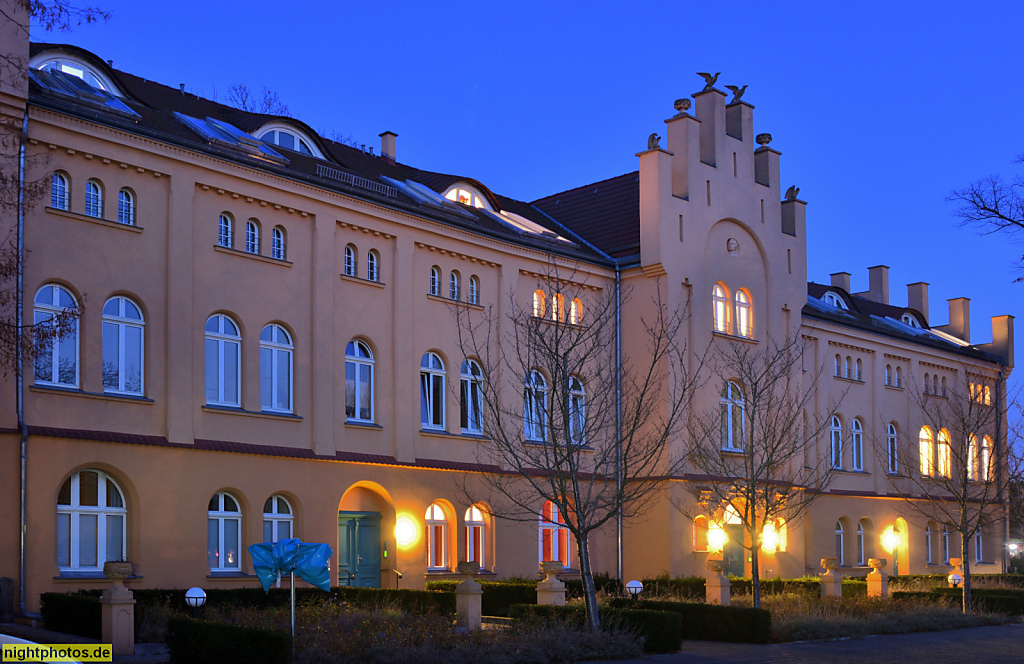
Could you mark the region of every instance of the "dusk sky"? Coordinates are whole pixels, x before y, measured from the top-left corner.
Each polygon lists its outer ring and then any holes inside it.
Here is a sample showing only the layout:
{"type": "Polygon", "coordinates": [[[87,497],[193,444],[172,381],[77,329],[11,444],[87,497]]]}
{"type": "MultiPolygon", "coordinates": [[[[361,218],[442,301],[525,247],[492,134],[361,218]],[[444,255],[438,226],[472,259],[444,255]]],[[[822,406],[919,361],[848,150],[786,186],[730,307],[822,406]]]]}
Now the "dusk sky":
{"type": "Polygon", "coordinates": [[[994,173],[1011,180],[1024,169],[1013,160],[1024,152],[1024,91],[1019,74],[1024,58],[1024,3],[942,2],[777,3],[761,2],[485,2],[295,2],[285,3],[95,0],[113,16],[106,24],[80,26],[67,33],[33,32],[34,40],[71,43],[89,50],[123,70],[224,102],[233,84],[275,90],[293,114],[327,136],[337,132],[379,150],[379,132],[397,132],[397,160],[425,169],[474,177],[498,193],[526,201],[635,170],[650,132],[662,134],[674,100],[698,91],[703,83],[695,71],[722,72],[717,87],[749,84],[744,99],[754,105],[754,132],[770,132],[782,157],[782,186],[798,185],[807,203],[809,279],[827,283],[832,271],[852,272],[854,291],[867,290],[867,266],[889,264],[891,303],[905,305],[907,282],[930,282],[930,324],[947,323],[946,298],[971,297],[972,342],[991,341],[990,315],[1023,315],[1024,284],[1012,284],[1024,246],[1005,234],[980,237],[976,229],[960,228],[947,198],[953,189],[994,173]]]}

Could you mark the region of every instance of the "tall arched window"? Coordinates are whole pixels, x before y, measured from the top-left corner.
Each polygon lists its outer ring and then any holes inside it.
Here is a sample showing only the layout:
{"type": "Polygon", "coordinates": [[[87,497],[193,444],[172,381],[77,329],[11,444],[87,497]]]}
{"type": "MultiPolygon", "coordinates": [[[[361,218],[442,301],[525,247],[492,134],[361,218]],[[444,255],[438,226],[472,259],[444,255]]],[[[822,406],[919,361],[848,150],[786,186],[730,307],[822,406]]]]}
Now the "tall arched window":
{"type": "Polygon", "coordinates": [[[479,304],[480,299],[479,290],[480,290],[479,283],[479,279],[476,275],[472,275],[469,280],[468,299],[469,303],[475,305],[479,304]]]}
{"type": "Polygon", "coordinates": [[[721,445],[723,450],[738,450],[743,449],[745,440],[745,400],[741,387],[733,381],[727,381],[723,389],[720,405],[720,421],[721,445]]]}
{"type": "Polygon", "coordinates": [[[460,276],[457,270],[453,270],[450,272],[449,287],[449,299],[458,301],[460,297],[460,276]]]}
{"type": "Polygon", "coordinates": [[[937,374],[932,376],[932,394],[937,396],[941,394],[939,390],[939,378],[937,374]]]}
{"type": "Polygon", "coordinates": [[[899,470],[898,455],[898,431],[894,423],[889,423],[887,427],[888,472],[891,474],[898,474],[899,470]]]}
{"type": "Polygon", "coordinates": [[[534,291],[532,298],[533,306],[533,317],[542,318],[546,315],[546,302],[544,293],[539,289],[534,291]]]}
{"type": "Polygon", "coordinates": [[[979,446],[977,436],[972,433],[968,436],[967,474],[968,481],[977,481],[980,475],[979,458],[979,446]]]}
{"type": "Polygon", "coordinates": [[[862,523],[858,523],[856,535],[857,537],[857,565],[862,567],[866,565],[865,550],[865,531],[862,523]]]}
{"type": "Polygon", "coordinates": [[[853,470],[858,471],[863,471],[863,427],[859,419],[854,418],[851,424],[851,436],[852,462],[853,470]]]}
{"type": "Polygon", "coordinates": [[[887,364],[885,368],[885,386],[892,386],[892,369],[890,364],[887,364]]]}
{"type": "Polygon", "coordinates": [[[539,371],[533,370],[526,377],[524,388],[524,425],[525,439],[533,441],[545,441],[547,437],[547,427],[548,421],[547,386],[545,378],[539,371]]]}
{"type": "Polygon", "coordinates": [[[704,552],[708,550],[708,541],[709,525],[707,517],[700,515],[694,518],[693,525],[693,540],[692,544],[694,552],[704,552]]]}
{"type": "Polygon", "coordinates": [[[237,325],[227,315],[215,314],[208,319],[205,330],[205,396],[208,404],[216,405],[239,406],[240,400],[241,364],[240,360],[241,338],[237,325]]]}
{"type": "Polygon", "coordinates": [[[367,344],[360,340],[353,340],[347,343],[345,355],[346,403],[346,419],[368,422],[372,422],[374,417],[373,378],[374,360],[372,352],[367,344]]]}
{"type": "Polygon", "coordinates": [[[440,296],[440,289],[441,275],[440,270],[437,266],[433,266],[430,271],[429,294],[435,296],[440,296]]]}
{"type": "Polygon", "coordinates": [[[928,394],[931,388],[930,373],[924,373],[923,392],[926,394],[928,394]]]}
{"type": "Polygon", "coordinates": [[[581,445],[586,443],[586,397],[585,388],[581,380],[575,376],[571,376],[569,382],[569,438],[572,443],[581,445]]]}
{"type": "Polygon", "coordinates": [[[246,252],[253,254],[259,254],[261,250],[260,243],[260,230],[259,225],[255,219],[251,219],[246,222],[246,252]]]}
{"type": "Polygon", "coordinates": [[[941,396],[946,397],[947,395],[947,384],[946,377],[942,377],[941,380],[941,393],[940,391],[941,396]]]}
{"type": "Polygon", "coordinates": [[[275,495],[268,498],[263,508],[263,543],[273,543],[293,537],[293,528],[294,514],[290,504],[284,496],[275,495]]]}
{"type": "Polygon", "coordinates": [[[840,565],[845,565],[845,558],[844,554],[845,544],[844,540],[845,532],[841,521],[837,521],[835,529],[835,557],[837,558],[840,565]]]}
{"type": "Polygon", "coordinates": [[[219,215],[218,224],[218,246],[231,248],[233,245],[233,220],[228,214],[224,213],[219,215]]]}
{"type": "Polygon", "coordinates": [[[735,295],[735,335],[748,338],[752,337],[752,326],[751,303],[748,295],[744,290],[738,289],[735,295]]]}
{"type": "Polygon", "coordinates": [[[942,558],[943,564],[949,564],[950,555],[949,532],[948,526],[944,525],[941,536],[942,536],[942,558]]]}
{"type": "Polygon", "coordinates": [[[714,331],[725,334],[729,332],[729,323],[728,319],[729,313],[729,300],[726,292],[724,288],[721,284],[715,284],[713,291],[713,313],[714,331]]]}
{"type": "Polygon", "coordinates": [[[558,506],[547,500],[542,507],[540,525],[540,554],[541,562],[550,561],[557,561],[562,563],[564,567],[569,567],[569,530],[564,526],[565,520],[558,506]]]}
{"type": "Polygon", "coordinates": [[[841,356],[837,353],[834,358],[834,376],[839,377],[841,376],[841,356]]]}
{"type": "Polygon", "coordinates": [[[57,558],[59,570],[67,572],[101,570],[105,561],[125,560],[126,524],[127,512],[122,492],[110,476],[98,470],[82,470],[68,478],[61,487],[57,501],[57,558]]]}
{"type": "Polygon", "coordinates": [[[563,295],[559,293],[552,294],[551,302],[552,306],[551,311],[551,319],[555,321],[565,321],[565,304],[563,295]]]}
{"type": "Polygon", "coordinates": [[[284,229],[280,226],[275,226],[272,230],[272,240],[271,257],[278,260],[286,260],[286,251],[285,234],[284,229]]]}
{"type": "Polygon", "coordinates": [[[571,300],[569,322],[572,324],[577,325],[581,324],[583,312],[582,309],[582,302],[578,297],[571,300]]]}
{"type": "Polygon", "coordinates": [[[269,324],[263,328],[260,338],[260,370],[261,410],[292,413],[293,407],[292,389],[293,381],[293,346],[290,334],[279,324],[269,324]]]}
{"type": "Polygon", "coordinates": [[[86,183],[85,206],[85,214],[92,217],[103,218],[103,191],[102,184],[95,180],[90,180],[86,183]]]}
{"type": "Polygon", "coordinates": [[[135,225],[135,200],[134,195],[128,188],[123,188],[119,191],[118,200],[118,222],[127,225],[135,225]]]}
{"type": "Polygon", "coordinates": [[[920,471],[922,475],[929,476],[934,474],[934,438],[932,430],[927,426],[923,426],[919,433],[919,443],[920,471]]]}
{"type": "Polygon", "coordinates": [[[984,482],[988,482],[992,476],[993,465],[992,462],[992,439],[986,435],[982,439],[980,458],[980,480],[984,482]]]}
{"type": "Polygon", "coordinates": [[[846,356],[844,363],[844,374],[845,378],[850,379],[853,377],[852,360],[851,356],[846,356]]]}
{"type": "MultiPolygon", "coordinates": [[[[66,325],[66,332],[58,339],[52,336],[36,344],[34,363],[34,375],[36,384],[48,384],[64,386],[77,387],[79,383],[78,338],[78,322],[77,318],[66,325]]],[[[34,299],[34,324],[42,329],[50,327],[57,317],[66,312],[78,309],[77,301],[69,291],[60,285],[48,284],[39,289],[34,299]]]]}
{"type": "Polygon", "coordinates": [[[933,560],[932,538],[933,532],[930,521],[925,530],[925,550],[926,564],[932,564],[933,560]]]}
{"type": "Polygon", "coordinates": [[[940,476],[950,478],[952,473],[951,458],[951,441],[949,432],[945,429],[941,429],[938,433],[936,442],[937,466],[937,471],[940,476]]]}
{"type": "Polygon", "coordinates": [[[444,402],[445,380],[444,366],[442,360],[436,353],[428,352],[422,356],[420,376],[421,410],[421,423],[424,428],[439,429],[444,429],[444,402]]]}
{"type": "Polygon", "coordinates": [[[975,531],[974,538],[975,561],[977,563],[983,562],[983,538],[981,529],[980,528],[975,531]]]}
{"type": "Polygon", "coordinates": [[[842,426],[840,418],[833,414],[830,423],[830,437],[831,447],[832,467],[836,469],[841,469],[843,465],[842,434],[842,426]]]}
{"type": "Polygon", "coordinates": [[[344,275],[353,277],[357,276],[357,259],[356,248],[351,244],[345,245],[344,254],[344,275]]]}
{"type": "Polygon", "coordinates": [[[428,541],[427,566],[428,570],[439,570],[447,568],[447,517],[441,505],[435,502],[428,507],[425,517],[425,522],[428,535],[428,541]]]}
{"type": "Polygon", "coordinates": [[[59,172],[55,172],[51,179],[51,207],[61,210],[68,210],[69,206],[69,183],[66,174],[59,172]]]}
{"type": "Polygon", "coordinates": [[[464,432],[477,433],[482,432],[482,370],[476,361],[468,359],[462,363],[460,371],[460,415],[461,427],[464,432]]]}
{"type": "Polygon", "coordinates": [[[380,282],[380,257],[377,251],[371,249],[367,254],[367,279],[374,282],[380,282]]]}
{"type": "Polygon", "coordinates": [[[482,570],[485,566],[485,560],[487,525],[486,518],[482,510],[476,506],[472,506],[466,510],[464,518],[465,524],[466,562],[478,562],[482,570]]]}
{"type": "Polygon", "coordinates": [[[121,295],[108,299],[103,308],[102,331],[103,364],[102,368],[104,391],[140,395],[144,392],[144,321],[140,308],[131,300],[121,295]]]}
{"type": "Polygon", "coordinates": [[[212,572],[239,571],[241,558],[241,524],[242,512],[236,499],[229,493],[219,492],[210,499],[208,510],[208,564],[212,572]]]}
{"type": "Polygon", "coordinates": [[[858,357],[855,364],[855,379],[859,381],[863,381],[862,364],[862,360],[858,357]]]}
{"type": "Polygon", "coordinates": [[[897,366],[896,371],[896,386],[902,388],[904,384],[902,369],[901,367],[897,366]]]}

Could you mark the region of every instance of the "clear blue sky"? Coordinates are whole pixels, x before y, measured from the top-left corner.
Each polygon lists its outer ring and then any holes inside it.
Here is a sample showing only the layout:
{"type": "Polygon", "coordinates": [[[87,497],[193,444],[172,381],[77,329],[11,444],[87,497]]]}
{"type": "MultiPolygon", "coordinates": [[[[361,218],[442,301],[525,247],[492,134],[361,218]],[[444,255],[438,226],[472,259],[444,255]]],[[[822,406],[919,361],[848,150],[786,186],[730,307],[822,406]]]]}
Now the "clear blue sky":
{"type": "Polygon", "coordinates": [[[830,271],[852,272],[854,291],[867,290],[867,266],[889,264],[891,302],[906,303],[906,282],[929,281],[932,325],[947,323],[946,298],[971,297],[972,342],[991,340],[990,315],[1022,313],[1024,285],[1011,285],[1024,246],[1004,236],[979,237],[975,230],[959,228],[946,198],[954,188],[993,173],[1009,178],[1024,171],[1013,159],[1024,152],[1024,89],[1019,71],[1024,60],[1024,3],[948,2],[630,2],[317,2],[298,0],[290,3],[94,0],[113,15],[108,24],[80,26],[69,33],[34,33],[34,40],[74,43],[137,75],[223,100],[229,86],[240,83],[276,91],[294,114],[322,132],[336,131],[378,148],[380,131],[396,131],[398,160],[421,168],[472,176],[503,195],[528,200],[637,169],[636,154],[673,113],[672,101],[701,89],[697,71],[723,72],[717,86],[750,84],[744,99],[754,105],[755,132],[770,132],[782,157],[783,188],[796,183],[808,205],[809,279],[827,282],[830,271]]]}

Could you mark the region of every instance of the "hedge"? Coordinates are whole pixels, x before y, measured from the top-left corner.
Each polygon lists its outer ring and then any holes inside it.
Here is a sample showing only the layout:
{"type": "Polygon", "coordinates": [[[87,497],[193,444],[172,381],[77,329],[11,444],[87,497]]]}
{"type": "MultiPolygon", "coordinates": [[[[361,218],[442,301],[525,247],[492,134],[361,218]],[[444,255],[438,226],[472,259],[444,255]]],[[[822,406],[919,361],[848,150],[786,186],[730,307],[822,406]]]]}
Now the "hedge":
{"type": "MultiPolygon", "coordinates": [[[[677,595],[699,599],[704,599],[706,594],[704,577],[679,577],[675,578],[660,577],[642,580],[645,592],[652,591],[656,593],[670,592],[677,595]]],[[[761,595],[789,592],[804,592],[816,594],[820,593],[820,580],[811,578],[795,579],[760,579],[761,595]]],[[[852,597],[867,596],[867,585],[865,579],[843,579],[842,592],[844,597],[852,597]]],[[[731,578],[731,595],[752,593],[753,582],[748,578],[731,578]]]]}
{"type": "MultiPolygon", "coordinates": [[[[674,653],[680,651],[683,629],[683,616],[676,612],[628,607],[630,608],[602,608],[599,613],[602,624],[612,624],[632,631],[644,639],[644,650],[652,654],[674,653]]],[[[509,615],[518,619],[550,619],[554,618],[580,625],[585,624],[585,611],[581,605],[561,606],[526,604],[519,604],[509,607],[509,615]]]]}
{"type": "Polygon", "coordinates": [[[166,641],[170,652],[170,664],[288,664],[291,648],[291,637],[285,632],[264,630],[221,623],[204,622],[183,618],[175,618],[168,621],[166,641]]]}
{"type": "Polygon", "coordinates": [[[660,611],[670,611],[680,614],[682,618],[680,635],[682,639],[762,644],[769,642],[771,631],[771,616],[769,611],[762,609],[716,605],[712,604],[643,600],[636,601],[625,598],[619,598],[611,601],[611,607],[635,607],[640,609],[660,611]]]}
{"type": "MultiPolygon", "coordinates": [[[[529,582],[481,581],[482,593],[482,614],[490,616],[505,616],[509,606],[516,604],[535,604],[537,597],[537,584],[529,582]]],[[[426,586],[427,591],[441,591],[454,593],[459,582],[451,580],[427,581],[426,586]]]]}
{"type": "Polygon", "coordinates": [[[41,593],[41,614],[48,630],[99,640],[101,636],[101,607],[98,593],[51,593],[41,593]]]}
{"type": "MultiPolygon", "coordinates": [[[[1000,589],[972,589],[972,608],[986,611],[1011,615],[1024,615],[1024,597],[1019,591],[1000,589]]],[[[899,601],[927,598],[937,599],[942,598],[949,599],[955,603],[962,602],[962,588],[945,588],[927,592],[898,591],[890,593],[892,598],[899,601]]]]}

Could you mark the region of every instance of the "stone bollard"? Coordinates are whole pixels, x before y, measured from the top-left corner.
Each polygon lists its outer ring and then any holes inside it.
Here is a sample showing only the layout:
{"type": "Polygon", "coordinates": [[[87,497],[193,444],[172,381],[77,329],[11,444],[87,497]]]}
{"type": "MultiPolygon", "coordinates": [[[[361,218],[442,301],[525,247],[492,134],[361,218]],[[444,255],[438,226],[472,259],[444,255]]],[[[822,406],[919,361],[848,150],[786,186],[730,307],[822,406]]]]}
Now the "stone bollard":
{"type": "Polygon", "coordinates": [[[111,643],[113,655],[135,655],[134,628],[134,606],[136,602],[133,597],[133,593],[123,585],[123,581],[132,575],[132,566],[130,562],[105,562],[103,569],[104,575],[113,581],[112,586],[104,592],[100,600],[102,624],[101,634],[102,638],[101,643],[111,643]]]}
{"type": "Polygon", "coordinates": [[[463,575],[463,580],[456,585],[457,625],[471,631],[481,629],[482,603],[482,586],[473,578],[479,573],[480,567],[478,562],[458,562],[457,571],[463,575]]]}
{"type": "Polygon", "coordinates": [[[867,575],[867,593],[868,597],[880,597],[884,598],[888,597],[888,575],[883,571],[887,564],[887,559],[878,559],[872,558],[868,560],[868,565],[872,568],[872,572],[867,575]]]}
{"type": "Polygon", "coordinates": [[[537,605],[546,605],[565,606],[565,593],[566,587],[564,583],[557,578],[557,574],[563,571],[564,567],[559,561],[545,561],[540,564],[540,570],[546,574],[546,578],[537,585],[537,605]]]}
{"type": "Polygon", "coordinates": [[[731,589],[731,581],[721,573],[727,569],[726,561],[713,559],[707,561],[707,566],[710,572],[706,579],[706,603],[727,606],[730,604],[731,589]]]}
{"type": "Polygon", "coordinates": [[[842,579],[837,571],[839,567],[839,559],[835,557],[821,558],[821,566],[827,571],[820,575],[821,587],[821,597],[827,597],[831,596],[838,597],[842,597],[842,579]]]}

